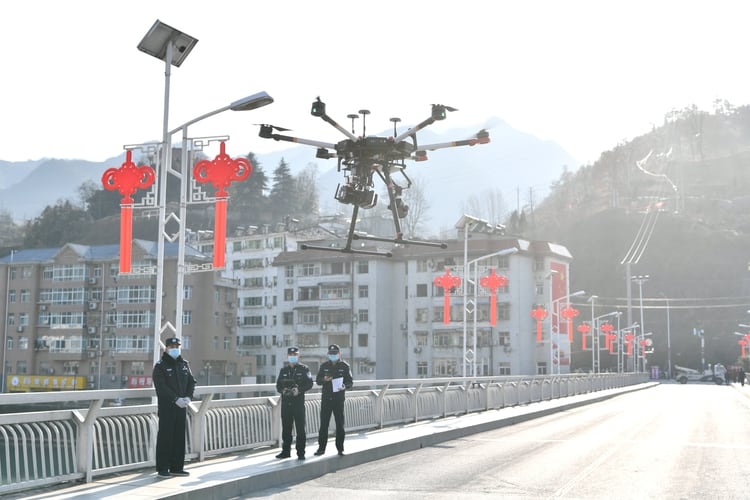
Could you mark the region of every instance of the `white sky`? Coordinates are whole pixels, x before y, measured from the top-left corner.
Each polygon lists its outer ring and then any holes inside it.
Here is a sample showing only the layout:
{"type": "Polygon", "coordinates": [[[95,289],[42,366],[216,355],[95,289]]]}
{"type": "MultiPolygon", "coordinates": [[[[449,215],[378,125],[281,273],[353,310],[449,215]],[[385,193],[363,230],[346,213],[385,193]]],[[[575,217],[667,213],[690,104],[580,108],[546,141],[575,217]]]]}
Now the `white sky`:
{"type": "Polygon", "coordinates": [[[0,85],[0,160],[15,161],[53,157],[101,161],[122,152],[123,145],[160,140],[163,121],[164,63],[135,48],[156,19],[200,39],[184,63],[171,72],[170,129],[249,94],[264,90],[274,97],[274,104],[253,112],[225,112],[190,128],[191,136],[230,135],[227,154],[264,153],[291,145],[258,138],[256,123],[269,123],[293,129],[294,136],[336,143],[344,136],[309,114],[310,103],[320,94],[331,117],[347,128],[352,124],[345,116],[364,108],[371,110],[366,129],[373,134],[390,128],[393,115],[412,125],[428,117],[432,102],[459,108],[436,129],[481,124],[493,115],[538,138],[556,141],[582,163],[594,162],[601,153],[660,124],[669,110],[694,104],[708,111],[717,97],[737,105],[750,104],[750,31],[747,27],[750,4],[744,1],[640,0],[575,1],[552,0],[474,0],[379,0],[370,2],[329,0],[234,1],[152,0],[106,1],[96,0],[11,0],[3,3],[0,42],[2,81],[0,85]]]}

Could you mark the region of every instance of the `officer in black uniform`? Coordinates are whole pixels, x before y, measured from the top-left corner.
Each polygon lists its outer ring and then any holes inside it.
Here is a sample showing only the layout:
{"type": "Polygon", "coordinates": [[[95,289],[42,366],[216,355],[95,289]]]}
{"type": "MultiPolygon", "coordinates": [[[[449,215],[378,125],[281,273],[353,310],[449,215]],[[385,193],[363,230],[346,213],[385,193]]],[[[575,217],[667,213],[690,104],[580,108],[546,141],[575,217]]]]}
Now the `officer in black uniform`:
{"type": "Polygon", "coordinates": [[[296,448],[298,460],[305,460],[306,436],[305,398],[304,393],[313,387],[312,376],[308,367],[299,363],[299,348],[289,346],[287,362],[281,369],[277,378],[276,389],[281,395],[282,445],[282,452],[275,457],[278,459],[290,458],[293,423],[296,430],[296,448]]]}
{"type": "Polygon", "coordinates": [[[158,400],[158,427],[155,458],[158,477],[183,476],[189,476],[188,472],[184,470],[187,407],[193,397],[196,381],[191,372],[188,361],[182,358],[179,338],[173,337],[165,340],[165,351],[159,361],[155,364],[152,375],[152,379],[158,400]]]}
{"type": "Polygon", "coordinates": [[[345,390],[352,389],[353,383],[349,365],[341,359],[340,350],[338,345],[333,344],[328,347],[328,360],[321,365],[316,378],[316,383],[322,387],[320,418],[320,426],[318,438],[318,449],[314,454],[318,456],[325,453],[328,437],[328,432],[331,415],[333,412],[336,428],[335,441],[339,456],[344,454],[344,440],[345,436],[344,421],[345,390]]]}

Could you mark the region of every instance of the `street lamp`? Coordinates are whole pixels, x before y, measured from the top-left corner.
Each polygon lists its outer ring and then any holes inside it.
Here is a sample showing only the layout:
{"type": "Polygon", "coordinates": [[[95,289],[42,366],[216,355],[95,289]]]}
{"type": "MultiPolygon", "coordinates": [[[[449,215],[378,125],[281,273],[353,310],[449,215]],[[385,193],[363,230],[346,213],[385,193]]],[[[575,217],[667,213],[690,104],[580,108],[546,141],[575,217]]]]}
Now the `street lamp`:
{"type": "Polygon", "coordinates": [[[668,365],[667,370],[667,378],[671,380],[672,374],[671,346],[671,333],[670,310],[670,305],[669,298],[663,293],[659,294],[664,298],[666,306],[667,320],[667,361],[668,365]]]}
{"type": "Polygon", "coordinates": [[[467,317],[468,295],[467,283],[468,271],[468,244],[469,232],[473,231],[480,226],[487,225],[487,221],[465,214],[464,214],[455,225],[456,228],[463,230],[464,245],[463,266],[463,314],[462,318],[463,326],[463,344],[462,377],[466,377],[466,366],[468,362],[475,362],[476,353],[467,351],[467,317]]]}
{"type": "MultiPolygon", "coordinates": [[[[641,335],[641,339],[643,339],[643,334],[645,330],[644,316],[643,301],[643,295],[642,291],[643,283],[647,282],[650,276],[646,275],[639,275],[631,278],[632,281],[638,284],[639,288],[639,299],[640,315],[641,335]]],[[[645,362],[642,367],[645,372],[645,362]]]]}
{"type": "Polygon", "coordinates": [[[260,92],[238,100],[189,121],[169,132],[169,97],[171,65],[180,66],[195,45],[197,40],[157,20],[138,46],[139,50],[165,61],[165,82],[163,128],[162,153],[157,178],[159,185],[157,202],[159,214],[157,253],[153,358],[155,364],[160,358],[161,336],[163,329],[171,328],[178,339],[182,337],[182,318],[185,247],[185,219],[188,200],[187,139],[187,130],[190,125],[227,110],[240,111],[252,110],[274,102],[266,92],[260,92]],[[168,323],[162,327],[164,257],[166,240],[174,241],[176,235],[166,235],[167,216],[166,211],[167,178],[170,173],[180,180],[180,216],[168,215],[178,226],[178,257],[177,270],[175,324],[168,323]],[[179,170],[174,170],[171,165],[171,136],[180,131],[183,131],[182,156],[179,170]]]}
{"type": "MultiPolygon", "coordinates": [[[[503,250],[497,251],[474,259],[468,262],[467,266],[464,270],[464,297],[466,297],[466,288],[468,284],[466,280],[466,274],[471,272],[471,266],[474,265],[474,271],[472,285],[474,293],[472,306],[474,307],[473,322],[473,341],[474,351],[472,359],[472,376],[476,378],[477,374],[476,352],[477,348],[477,314],[476,307],[478,296],[478,288],[479,282],[477,262],[497,256],[504,256],[514,254],[518,252],[518,248],[509,248],[503,250]]],[[[466,344],[466,334],[467,330],[465,318],[468,304],[465,299],[464,304],[464,347],[466,344]]]]}
{"type": "MultiPolygon", "coordinates": [[[[552,326],[557,320],[558,329],[557,333],[558,337],[558,343],[559,345],[560,325],[561,324],[560,317],[560,302],[565,300],[567,305],[569,299],[573,297],[584,295],[585,291],[581,290],[553,300],[552,299],[550,305],[551,305],[550,309],[551,313],[550,318],[550,362],[551,364],[550,369],[553,375],[555,366],[553,351],[554,353],[552,336],[553,330],[552,326]]],[[[557,372],[560,373],[559,347],[557,348],[557,372]]],[[[552,298],[552,293],[550,293],[550,299],[552,298]]],[[[572,359],[572,356],[569,352],[569,355],[572,359]]],[[[552,288],[550,284],[550,292],[552,288]]]]}
{"type": "Polygon", "coordinates": [[[598,347],[598,338],[597,327],[595,321],[595,302],[598,297],[597,295],[591,295],[587,300],[591,305],[591,339],[592,343],[591,347],[592,351],[592,364],[591,373],[597,373],[598,371],[596,361],[597,361],[596,354],[598,347]]]}

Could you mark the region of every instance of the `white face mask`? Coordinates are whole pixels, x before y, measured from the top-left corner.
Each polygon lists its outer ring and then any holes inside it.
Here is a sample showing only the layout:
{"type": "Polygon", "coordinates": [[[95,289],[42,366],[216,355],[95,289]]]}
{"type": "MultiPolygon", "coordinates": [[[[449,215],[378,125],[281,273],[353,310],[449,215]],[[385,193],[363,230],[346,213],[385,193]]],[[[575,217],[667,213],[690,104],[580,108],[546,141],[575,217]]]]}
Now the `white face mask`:
{"type": "Polygon", "coordinates": [[[339,359],[339,354],[330,354],[329,353],[328,358],[331,362],[337,362],[339,359]]]}
{"type": "Polygon", "coordinates": [[[180,356],[181,351],[180,348],[171,348],[167,349],[167,354],[174,359],[175,359],[180,356]]]}
{"type": "Polygon", "coordinates": [[[298,363],[298,356],[288,356],[288,362],[294,364],[298,363]]]}

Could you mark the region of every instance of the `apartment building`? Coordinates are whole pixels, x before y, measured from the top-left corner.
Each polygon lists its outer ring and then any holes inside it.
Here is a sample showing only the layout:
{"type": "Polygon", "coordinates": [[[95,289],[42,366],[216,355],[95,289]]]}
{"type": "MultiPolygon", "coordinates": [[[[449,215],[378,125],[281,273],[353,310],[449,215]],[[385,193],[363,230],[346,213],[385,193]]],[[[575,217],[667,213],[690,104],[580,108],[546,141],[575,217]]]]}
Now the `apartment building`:
{"type": "MultiPolygon", "coordinates": [[[[149,386],[154,359],[155,321],[175,323],[177,244],[165,244],[163,311],[155,312],[157,246],[155,242],[135,240],[133,244],[133,273],[119,274],[119,245],[90,246],[70,244],[57,248],[18,250],[0,260],[0,280],[5,296],[0,309],[5,320],[3,326],[3,391],[15,391],[74,389],[106,389],[149,386]]],[[[255,373],[254,359],[242,359],[237,353],[235,316],[236,286],[212,272],[187,273],[180,296],[183,303],[182,325],[183,350],[201,384],[239,383],[242,375],[255,373]]],[[[210,257],[186,247],[186,262],[198,265],[210,261],[210,257]]]]}

